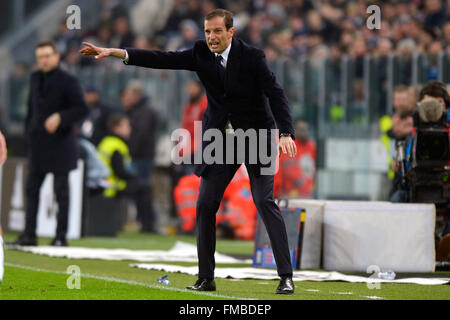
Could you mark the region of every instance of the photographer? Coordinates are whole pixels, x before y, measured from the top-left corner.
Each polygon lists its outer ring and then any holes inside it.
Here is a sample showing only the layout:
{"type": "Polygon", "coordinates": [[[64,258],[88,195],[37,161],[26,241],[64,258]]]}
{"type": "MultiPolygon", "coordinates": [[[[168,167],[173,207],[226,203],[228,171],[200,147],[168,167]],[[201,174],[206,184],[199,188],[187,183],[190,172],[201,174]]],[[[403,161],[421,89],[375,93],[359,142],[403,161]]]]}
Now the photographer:
{"type": "Polygon", "coordinates": [[[397,169],[401,169],[402,183],[402,192],[405,202],[420,203],[434,203],[436,207],[437,218],[436,233],[436,239],[438,244],[436,260],[445,262],[450,252],[450,225],[449,216],[450,188],[449,169],[450,165],[449,156],[450,141],[449,136],[449,114],[450,98],[444,83],[433,81],[426,84],[420,93],[420,101],[414,114],[414,122],[413,137],[405,144],[398,144],[396,149],[397,153],[397,169]]]}
{"type": "MultiPolygon", "coordinates": [[[[411,139],[413,132],[413,120],[412,113],[408,111],[401,113],[396,113],[392,118],[392,131],[395,139],[394,143],[395,149],[395,153],[398,154],[398,148],[406,145],[411,139]]],[[[394,170],[395,174],[392,187],[390,201],[393,202],[407,202],[407,192],[404,186],[404,177],[401,171],[401,168],[397,159],[399,156],[395,156],[396,161],[392,161],[392,169],[394,170]]]]}

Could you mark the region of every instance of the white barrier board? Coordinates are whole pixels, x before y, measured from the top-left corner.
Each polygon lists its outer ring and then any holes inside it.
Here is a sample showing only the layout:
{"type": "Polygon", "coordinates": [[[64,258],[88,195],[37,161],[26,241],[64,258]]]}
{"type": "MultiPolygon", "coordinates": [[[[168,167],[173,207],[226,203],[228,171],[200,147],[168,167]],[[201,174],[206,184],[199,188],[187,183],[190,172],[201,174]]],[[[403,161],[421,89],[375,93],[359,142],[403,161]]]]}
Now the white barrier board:
{"type": "Polygon", "coordinates": [[[397,204],[386,202],[352,202],[326,201],[324,209],[323,265],[325,270],[352,271],[359,271],[366,272],[369,266],[376,266],[381,269],[391,269],[396,272],[433,272],[435,268],[435,247],[434,240],[435,218],[435,206],[431,204],[397,204]]]}

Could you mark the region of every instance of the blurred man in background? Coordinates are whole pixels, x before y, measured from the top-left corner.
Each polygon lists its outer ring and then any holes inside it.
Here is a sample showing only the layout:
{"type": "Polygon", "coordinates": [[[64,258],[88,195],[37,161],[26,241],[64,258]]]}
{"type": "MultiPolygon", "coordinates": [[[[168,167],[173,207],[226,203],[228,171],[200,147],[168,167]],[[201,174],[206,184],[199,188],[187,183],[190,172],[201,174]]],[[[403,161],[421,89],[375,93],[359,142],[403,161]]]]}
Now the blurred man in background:
{"type": "MultiPolygon", "coordinates": [[[[130,153],[132,158],[132,167],[138,178],[145,183],[150,183],[154,165],[155,150],[158,126],[158,115],[150,103],[150,98],[145,94],[143,85],[140,81],[132,80],[128,84],[122,93],[121,98],[122,105],[130,121],[131,127],[131,134],[129,140],[130,153]]],[[[141,231],[156,232],[156,225],[152,226],[148,225],[141,231]]],[[[157,221],[157,214],[152,204],[151,209],[153,221],[157,221]]],[[[138,215],[138,220],[142,222],[140,217],[138,215]]]]}
{"type": "MultiPolygon", "coordinates": [[[[182,146],[179,155],[190,159],[189,164],[185,163],[178,165],[172,164],[171,169],[171,177],[173,189],[178,185],[179,181],[183,176],[190,175],[194,172],[195,167],[193,159],[195,153],[198,152],[201,144],[201,139],[195,135],[194,126],[195,121],[202,121],[202,118],[208,103],[206,95],[201,84],[198,80],[193,79],[187,83],[186,90],[188,95],[189,101],[183,108],[183,113],[181,121],[181,128],[185,129],[188,134],[180,138],[180,142],[182,146]]],[[[173,197],[174,193],[171,193],[171,213],[173,217],[177,217],[176,203],[176,199],[173,197]]],[[[196,185],[196,179],[192,178],[187,181],[195,181],[192,185],[196,185]]],[[[195,205],[194,207],[194,218],[195,216],[195,205]]]]}
{"type": "Polygon", "coordinates": [[[54,189],[58,206],[57,228],[55,237],[51,244],[57,246],[67,246],[66,236],[68,225],[69,193],[68,176],[69,172],[77,167],[77,148],[74,130],[76,123],[83,119],[87,112],[87,107],[84,101],[81,87],[77,79],[59,67],[60,56],[53,41],[40,41],[36,47],[35,53],[39,70],[31,74],[27,116],[25,125],[27,138],[29,143],[28,166],[28,175],[26,185],[26,197],[27,201],[25,230],[14,244],[21,245],[37,245],[36,230],[40,188],[47,173],[54,173],[54,189]]]}
{"type": "Polygon", "coordinates": [[[401,176],[396,170],[396,165],[393,160],[395,157],[395,145],[397,141],[410,139],[413,129],[413,120],[412,116],[415,106],[415,98],[414,89],[404,85],[400,85],[394,88],[392,105],[393,104],[394,111],[392,115],[386,115],[381,118],[379,122],[381,134],[381,141],[386,149],[388,156],[388,178],[393,182],[389,194],[390,201],[399,202],[404,201],[404,194],[401,192],[395,192],[401,189],[401,176]]]}
{"type": "Polygon", "coordinates": [[[84,97],[89,110],[89,112],[87,116],[80,126],[80,134],[91,142],[97,146],[100,141],[107,133],[107,125],[108,117],[113,113],[113,109],[105,105],[101,102],[98,88],[93,85],[89,85],[86,89],[84,93],[84,97]]]}

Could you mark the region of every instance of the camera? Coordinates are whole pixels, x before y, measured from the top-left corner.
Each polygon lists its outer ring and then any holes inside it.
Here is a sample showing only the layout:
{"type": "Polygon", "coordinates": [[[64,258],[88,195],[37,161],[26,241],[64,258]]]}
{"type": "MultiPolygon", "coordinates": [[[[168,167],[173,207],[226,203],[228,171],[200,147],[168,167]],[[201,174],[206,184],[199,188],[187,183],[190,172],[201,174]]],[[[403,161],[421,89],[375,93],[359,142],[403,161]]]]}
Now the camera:
{"type": "Polygon", "coordinates": [[[450,200],[449,184],[449,175],[450,171],[449,164],[449,136],[448,109],[437,99],[430,97],[424,99],[419,103],[413,116],[415,132],[411,141],[405,151],[409,165],[405,172],[405,177],[407,181],[409,202],[433,203],[437,206],[447,206],[450,200]]]}

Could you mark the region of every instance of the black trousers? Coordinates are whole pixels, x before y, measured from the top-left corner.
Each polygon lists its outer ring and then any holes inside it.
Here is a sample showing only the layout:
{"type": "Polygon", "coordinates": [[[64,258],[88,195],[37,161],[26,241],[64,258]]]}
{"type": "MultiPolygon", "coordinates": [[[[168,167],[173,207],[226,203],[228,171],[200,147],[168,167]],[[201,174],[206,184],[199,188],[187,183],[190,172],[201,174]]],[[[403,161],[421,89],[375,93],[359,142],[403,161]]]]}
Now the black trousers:
{"type": "MultiPolygon", "coordinates": [[[[24,234],[29,237],[36,237],[37,217],[39,202],[40,189],[46,175],[46,172],[39,172],[38,170],[31,168],[27,176],[26,189],[27,208],[26,209],[26,224],[24,234]]],[[[54,173],[54,191],[56,196],[56,200],[58,204],[57,226],[56,235],[56,239],[65,239],[68,227],[69,192],[68,176],[68,172],[66,173],[54,173]]]]}
{"type": "MultiPolygon", "coordinates": [[[[208,168],[202,176],[196,210],[196,229],[197,245],[199,264],[199,278],[214,279],[214,274],[215,262],[214,255],[216,244],[216,215],[225,190],[229,183],[240,166],[239,164],[225,165],[215,165],[208,168]]],[[[287,238],[286,227],[279,208],[273,198],[273,191],[274,175],[258,175],[256,170],[260,170],[253,166],[247,166],[250,179],[252,196],[258,211],[266,227],[270,239],[274,254],[275,261],[277,265],[277,271],[279,275],[292,275],[292,267],[287,238]]]]}

